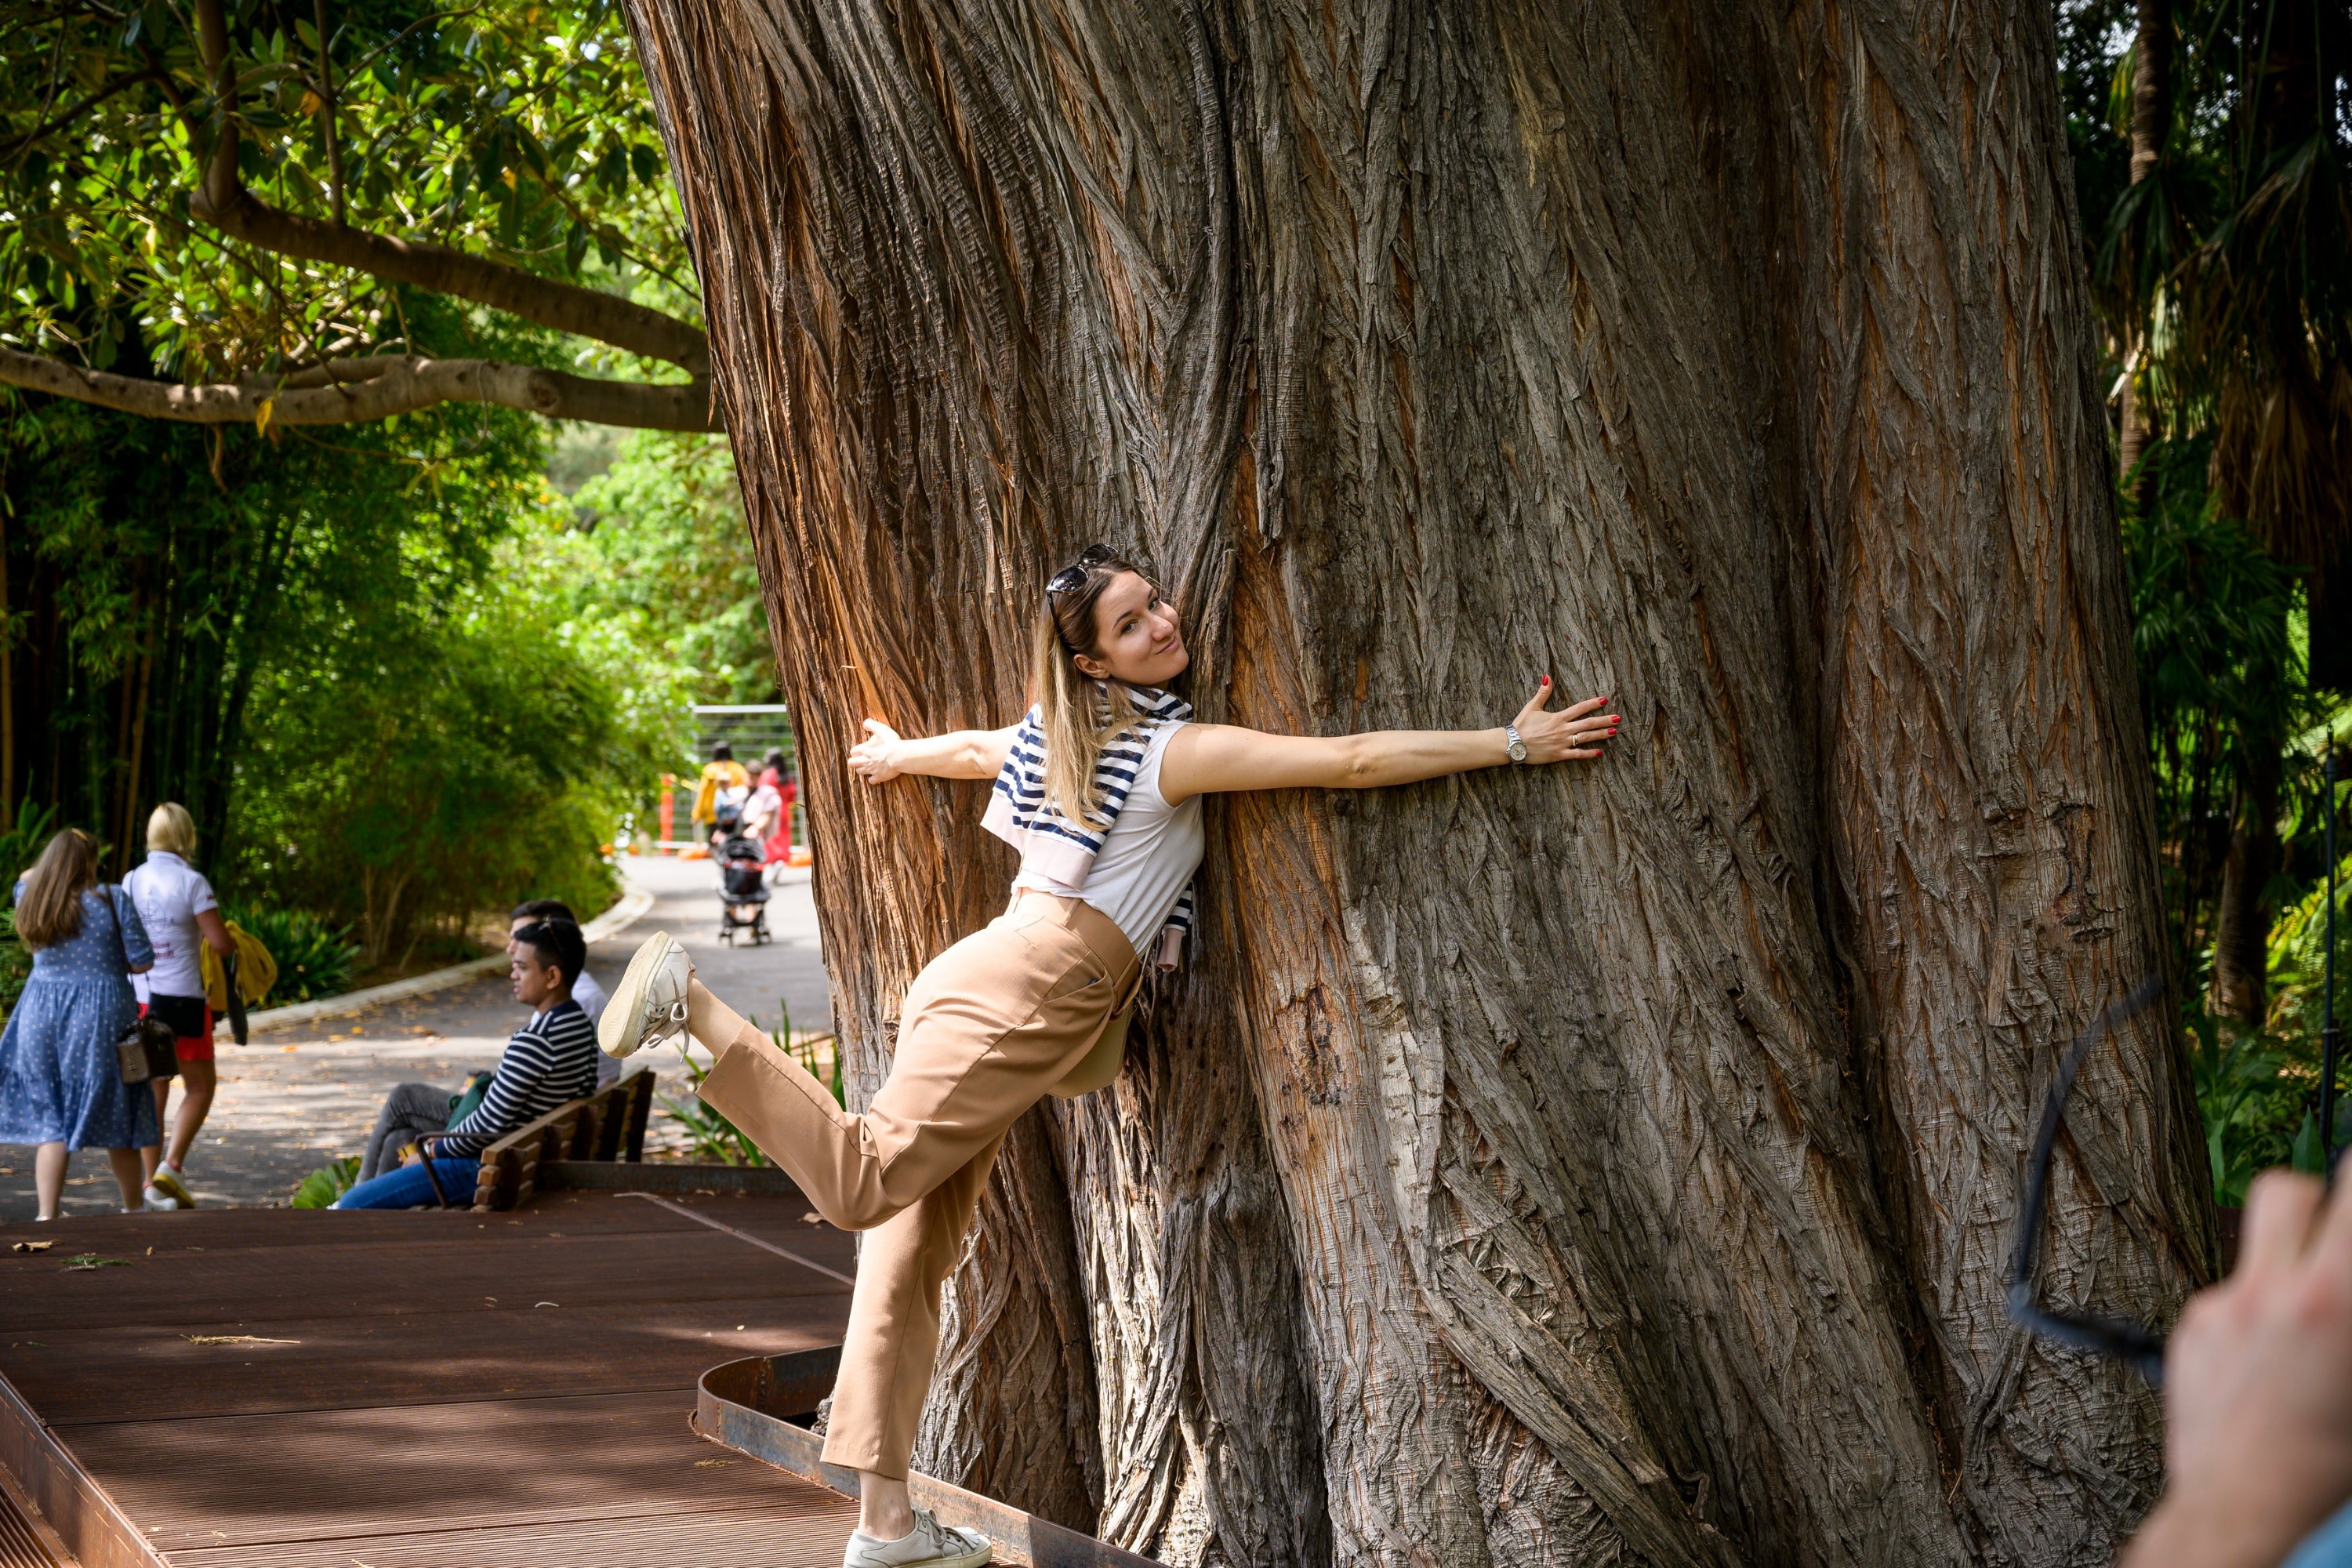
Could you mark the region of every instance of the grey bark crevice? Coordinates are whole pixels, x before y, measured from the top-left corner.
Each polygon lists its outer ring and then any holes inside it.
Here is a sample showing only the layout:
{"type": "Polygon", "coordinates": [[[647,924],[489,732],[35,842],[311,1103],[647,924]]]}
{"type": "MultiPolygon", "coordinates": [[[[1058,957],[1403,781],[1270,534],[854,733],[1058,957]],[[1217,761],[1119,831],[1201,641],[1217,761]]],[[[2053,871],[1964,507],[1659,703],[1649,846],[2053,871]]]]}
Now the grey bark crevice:
{"type": "MultiPolygon", "coordinates": [[[[1873,9],[1801,11],[1776,65],[1793,100],[1822,105],[1790,165],[1801,233],[1820,237],[1790,276],[1811,329],[1795,363],[1820,412],[1805,429],[1810,529],[1832,641],[1823,676],[1832,849],[1886,1111],[1876,1125],[1908,1270],[1935,1347],[1932,1394],[1958,1483],[1955,1506],[1982,1562],[2105,1562],[2156,1493],[2160,1476],[2155,1396],[2122,1370],[2035,1347],[2005,1321],[2003,1250],[2019,1196],[2020,1157],[2059,1052],[2105,1004],[2163,968],[2149,789],[2093,367],[2085,279],[2016,244],[2019,231],[2077,234],[2045,16],[1999,5],[1957,8],[1935,32],[1873,9]],[[1919,463],[1922,449],[1966,454],[1948,467],[1919,463]],[[1850,62],[1872,73],[1838,90],[1850,62]]],[[[2162,1321],[2214,1267],[2199,1121],[2168,1009],[2156,1009],[2077,1088],[2044,1288],[2057,1299],[2162,1321]]]]}

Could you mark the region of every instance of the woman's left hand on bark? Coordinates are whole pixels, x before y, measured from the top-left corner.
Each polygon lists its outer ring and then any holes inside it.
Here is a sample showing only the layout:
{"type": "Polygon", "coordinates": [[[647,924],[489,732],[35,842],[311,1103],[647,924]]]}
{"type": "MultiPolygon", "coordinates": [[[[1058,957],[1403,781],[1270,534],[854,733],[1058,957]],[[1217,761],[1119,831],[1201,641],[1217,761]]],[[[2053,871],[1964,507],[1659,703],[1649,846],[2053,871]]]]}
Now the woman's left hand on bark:
{"type": "Polygon", "coordinates": [[[1514,722],[1528,751],[1527,763],[1535,764],[1570,760],[1593,760],[1603,756],[1602,744],[1617,733],[1622,716],[1600,711],[1608,700],[1598,697],[1587,699],[1559,711],[1547,711],[1546,705],[1555,692],[1549,676],[1542,678],[1538,691],[1517,715],[1514,722]]]}

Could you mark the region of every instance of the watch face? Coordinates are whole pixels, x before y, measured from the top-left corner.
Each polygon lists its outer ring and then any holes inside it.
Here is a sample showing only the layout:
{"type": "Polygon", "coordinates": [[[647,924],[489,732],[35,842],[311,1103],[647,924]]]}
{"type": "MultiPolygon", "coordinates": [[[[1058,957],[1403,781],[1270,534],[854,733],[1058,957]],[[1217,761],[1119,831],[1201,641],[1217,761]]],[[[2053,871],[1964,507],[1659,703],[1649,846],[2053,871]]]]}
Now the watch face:
{"type": "Polygon", "coordinates": [[[1514,762],[1524,762],[1528,754],[1527,749],[1523,742],[1512,742],[1508,748],[1508,754],[1514,762]]]}

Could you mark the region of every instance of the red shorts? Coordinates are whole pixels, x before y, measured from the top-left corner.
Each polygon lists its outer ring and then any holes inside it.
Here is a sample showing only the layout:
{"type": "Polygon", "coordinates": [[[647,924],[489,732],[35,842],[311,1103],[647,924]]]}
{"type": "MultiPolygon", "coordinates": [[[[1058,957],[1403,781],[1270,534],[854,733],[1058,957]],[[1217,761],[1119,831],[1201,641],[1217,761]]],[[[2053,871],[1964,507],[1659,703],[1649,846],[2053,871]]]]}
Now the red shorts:
{"type": "Polygon", "coordinates": [[[158,995],[141,1006],[142,1016],[154,1015],[173,1028],[177,1058],[182,1062],[215,1060],[214,1016],[205,998],[158,995]]]}

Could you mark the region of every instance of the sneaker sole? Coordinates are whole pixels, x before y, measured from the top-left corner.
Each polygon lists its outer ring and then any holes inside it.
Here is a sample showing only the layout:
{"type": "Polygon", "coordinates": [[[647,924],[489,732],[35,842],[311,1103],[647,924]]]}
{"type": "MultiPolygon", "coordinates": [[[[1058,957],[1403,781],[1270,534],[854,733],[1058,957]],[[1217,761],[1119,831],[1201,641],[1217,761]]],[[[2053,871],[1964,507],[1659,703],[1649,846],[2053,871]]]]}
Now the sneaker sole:
{"type": "Polygon", "coordinates": [[[977,1551],[958,1555],[915,1559],[905,1564],[902,1568],[985,1568],[993,1562],[992,1544],[977,1551]]]}
{"type": "Polygon", "coordinates": [[[652,976],[665,960],[673,942],[667,932],[655,932],[640,946],[618,986],[612,992],[598,1028],[599,1045],[605,1055],[623,1060],[636,1050],[643,1040],[645,991],[652,976]]]}

